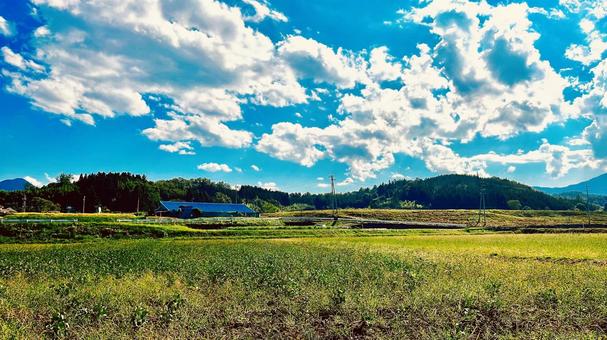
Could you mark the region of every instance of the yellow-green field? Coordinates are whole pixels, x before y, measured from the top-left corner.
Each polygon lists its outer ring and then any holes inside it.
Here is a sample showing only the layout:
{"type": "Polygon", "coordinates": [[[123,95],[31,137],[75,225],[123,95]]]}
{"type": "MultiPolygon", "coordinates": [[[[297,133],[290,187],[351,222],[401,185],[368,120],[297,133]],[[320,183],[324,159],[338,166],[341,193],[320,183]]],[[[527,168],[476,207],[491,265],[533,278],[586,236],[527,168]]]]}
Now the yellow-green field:
{"type": "MultiPolygon", "coordinates": [[[[474,210],[415,210],[393,209],[341,209],[337,212],[339,217],[350,218],[362,218],[424,222],[447,223],[474,225],[478,218],[478,211],[474,210]]],[[[531,210],[486,210],[487,226],[509,226],[513,227],[536,226],[573,225],[588,224],[588,215],[581,211],[555,211],[547,210],[543,211],[531,210]]],[[[280,212],[266,215],[273,217],[290,217],[294,216],[301,217],[331,217],[333,213],[329,210],[311,210],[307,211],[280,212]]],[[[607,212],[591,212],[589,221],[593,224],[607,225],[607,212]]]]}
{"type": "Polygon", "coordinates": [[[352,234],[337,234],[311,238],[241,239],[174,239],[112,240],[62,244],[0,244],[0,337],[34,338],[47,337],[88,338],[400,338],[420,339],[449,338],[593,339],[607,337],[607,234],[478,234],[409,231],[399,235],[358,237],[352,234]]]}

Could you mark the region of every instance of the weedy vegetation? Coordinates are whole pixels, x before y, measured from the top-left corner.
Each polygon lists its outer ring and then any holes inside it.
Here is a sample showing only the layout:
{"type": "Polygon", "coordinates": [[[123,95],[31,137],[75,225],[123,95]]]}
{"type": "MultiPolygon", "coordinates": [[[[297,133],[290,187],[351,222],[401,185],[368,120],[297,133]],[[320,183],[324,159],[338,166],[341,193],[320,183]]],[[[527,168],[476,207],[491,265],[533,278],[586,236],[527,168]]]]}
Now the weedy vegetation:
{"type": "Polygon", "coordinates": [[[413,234],[399,237],[337,237],[264,240],[120,240],[67,244],[5,244],[0,249],[0,337],[152,338],[163,337],[284,337],[463,338],[593,338],[607,336],[607,235],[563,234],[523,235],[502,234],[468,235],[413,234]]]}
{"type": "MultiPolygon", "coordinates": [[[[177,224],[122,223],[93,220],[74,224],[0,224],[4,243],[0,245],[0,338],[337,338],[482,339],[511,338],[540,339],[607,338],[607,233],[533,233],[496,232],[489,229],[431,230],[353,229],[316,225],[298,227],[279,225],[224,227],[220,229],[197,229],[177,224]]],[[[510,218],[561,218],[534,211],[530,217],[522,211],[512,213],[510,218]]],[[[385,216],[386,211],[376,211],[377,216],[385,216]]]]}

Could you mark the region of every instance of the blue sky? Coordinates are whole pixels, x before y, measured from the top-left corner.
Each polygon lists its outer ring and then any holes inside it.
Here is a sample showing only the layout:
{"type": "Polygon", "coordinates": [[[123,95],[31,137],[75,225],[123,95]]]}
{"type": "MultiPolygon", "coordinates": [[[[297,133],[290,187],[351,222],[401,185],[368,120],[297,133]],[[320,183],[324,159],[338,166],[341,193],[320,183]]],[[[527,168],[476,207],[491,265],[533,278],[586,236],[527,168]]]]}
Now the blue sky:
{"type": "Polygon", "coordinates": [[[59,174],[104,171],[127,171],[146,174],[150,179],[206,177],[234,184],[252,184],[289,191],[326,191],[328,175],[336,175],[340,192],[399,178],[425,177],[448,173],[464,173],[506,177],[534,185],[563,186],[607,172],[607,1],[573,0],[547,1],[478,1],[444,0],[426,1],[265,0],[102,1],[56,0],[0,1],[0,141],[3,147],[0,163],[0,178],[27,177],[45,185],[59,174]]]}

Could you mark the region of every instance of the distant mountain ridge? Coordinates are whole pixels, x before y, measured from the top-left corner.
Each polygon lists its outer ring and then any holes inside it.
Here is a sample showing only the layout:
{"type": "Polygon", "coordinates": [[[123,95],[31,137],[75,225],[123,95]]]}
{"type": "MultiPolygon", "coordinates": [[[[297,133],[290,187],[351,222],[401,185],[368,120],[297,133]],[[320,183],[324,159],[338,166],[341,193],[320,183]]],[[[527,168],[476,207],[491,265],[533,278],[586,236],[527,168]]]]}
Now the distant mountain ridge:
{"type": "Polygon", "coordinates": [[[563,187],[535,187],[535,189],[542,191],[549,194],[559,194],[577,192],[586,193],[586,186],[590,194],[601,195],[607,195],[607,173],[582,182],[563,187]]]}
{"type": "Polygon", "coordinates": [[[0,181],[0,190],[9,191],[17,191],[24,190],[30,186],[32,186],[32,184],[26,180],[22,178],[14,178],[16,179],[12,179],[4,180],[0,181]]]}

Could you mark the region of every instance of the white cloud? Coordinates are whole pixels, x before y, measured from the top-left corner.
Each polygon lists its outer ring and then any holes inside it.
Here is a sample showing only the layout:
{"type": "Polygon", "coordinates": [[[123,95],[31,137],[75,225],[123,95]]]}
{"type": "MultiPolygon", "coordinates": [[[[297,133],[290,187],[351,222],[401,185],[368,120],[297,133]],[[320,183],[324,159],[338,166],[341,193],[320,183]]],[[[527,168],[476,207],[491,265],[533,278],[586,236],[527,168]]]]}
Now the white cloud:
{"type": "Polygon", "coordinates": [[[324,181],[324,177],[317,177],[316,180],[319,181],[324,181]]]}
{"type": "Polygon", "coordinates": [[[256,165],[254,164],[250,166],[252,170],[256,171],[257,172],[261,171],[261,169],[256,165]]]}
{"type": "Polygon", "coordinates": [[[0,16],[0,34],[9,37],[15,34],[15,30],[14,25],[5,19],[4,17],[0,16]]]}
{"type": "Polygon", "coordinates": [[[391,179],[394,180],[401,180],[406,179],[406,176],[402,174],[398,173],[394,173],[391,175],[391,179]]]}
{"type": "Polygon", "coordinates": [[[181,155],[195,155],[193,148],[189,142],[175,142],[177,143],[169,144],[163,144],[159,146],[159,149],[168,152],[173,153],[177,153],[181,155]]]}
{"type": "Polygon", "coordinates": [[[45,37],[50,35],[51,33],[47,26],[40,26],[34,31],[34,35],[36,38],[40,38],[45,37]]]}
{"type": "Polygon", "coordinates": [[[370,66],[368,71],[373,79],[377,81],[391,80],[395,80],[399,78],[401,74],[401,64],[399,63],[393,62],[393,57],[389,55],[387,47],[383,46],[371,50],[369,62],[370,66]]]}
{"type": "Polygon", "coordinates": [[[279,189],[279,188],[275,182],[259,182],[258,181],[257,186],[267,190],[278,191],[279,189]]]}
{"type": "Polygon", "coordinates": [[[44,184],[40,181],[33,177],[29,176],[25,176],[24,179],[34,186],[37,187],[42,187],[44,184]]]}
{"type": "Polygon", "coordinates": [[[161,119],[154,119],[155,127],[146,129],[142,133],[150,139],[157,141],[169,141],[176,142],[190,140],[196,140],[203,146],[221,146],[235,148],[241,148],[250,145],[252,139],[252,135],[249,131],[229,129],[221,120],[210,118],[204,115],[180,114],[171,114],[171,119],[167,120],[161,119]]]}
{"type": "Polygon", "coordinates": [[[516,171],[516,167],[514,166],[508,166],[507,171],[507,173],[511,174],[515,172],[516,171]]]}
{"type": "Polygon", "coordinates": [[[299,118],[303,118],[303,116],[300,112],[296,112],[295,115],[295,117],[299,118]]]}
{"type": "Polygon", "coordinates": [[[243,171],[243,169],[239,167],[234,167],[234,170],[239,173],[242,173],[243,171]]]}
{"type": "Polygon", "coordinates": [[[332,84],[342,88],[350,88],[354,86],[357,81],[361,81],[360,65],[354,56],[346,54],[341,48],[335,52],[329,47],[312,39],[308,39],[300,36],[290,36],[278,45],[278,54],[294,69],[295,69],[300,77],[313,80],[317,82],[324,82],[332,84]]]}
{"type": "Polygon", "coordinates": [[[559,178],[564,176],[572,169],[580,169],[584,168],[595,169],[601,165],[601,161],[596,160],[593,156],[592,150],[585,149],[579,150],[574,150],[564,146],[550,144],[545,138],[538,149],[526,153],[506,154],[489,153],[485,154],[480,154],[469,157],[462,157],[447,148],[443,146],[434,146],[442,149],[442,153],[431,153],[426,160],[427,165],[429,161],[436,171],[440,171],[473,174],[476,173],[486,176],[486,169],[490,163],[506,165],[531,164],[544,163],[546,173],[554,178],[559,178]]]}
{"type": "Polygon", "coordinates": [[[582,19],[580,22],[580,27],[582,31],[586,36],[586,45],[574,44],[568,47],[565,54],[569,59],[577,61],[587,66],[592,64],[597,61],[601,60],[604,52],[607,51],[607,36],[595,28],[594,22],[588,19],[582,19]]]}
{"type": "MultiPolygon", "coordinates": [[[[600,116],[587,127],[585,129],[583,133],[583,139],[593,148],[594,154],[597,158],[607,159],[607,116],[600,116]]],[[[607,164],[607,160],[605,163],[607,164]]]]}
{"type": "Polygon", "coordinates": [[[256,146],[257,150],[271,155],[277,159],[294,161],[308,167],[314,165],[319,159],[323,158],[325,154],[316,147],[316,133],[321,134],[324,130],[317,128],[304,128],[299,124],[295,124],[287,122],[272,125],[272,134],[264,134],[256,146]]]}
{"type": "Polygon", "coordinates": [[[328,188],[330,185],[327,183],[317,183],[317,187],[320,188],[328,188]]]}
{"type": "Polygon", "coordinates": [[[45,178],[47,182],[47,184],[56,182],[57,180],[57,178],[51,176],[47,173],[44,173],[45,178]]]}
{"type": "MultiPolygon", "coordinates": [[[[152,140],[170,142],[197,141],[204,146],[248,147],[253,139],[250,132],[230,129],[225,123],[242,119],[240,105],[249,102],[258,105],[285,106],[307,102],[306,89],[299,84],[294,71],[276,55],[276,48],[269,38],[245,24],[245,18],[238,7],[231,7],[215,0],[190,0],[175,2],[152,0],[143,2],[134,0],[97,2],[79,1],[35,0],[38,15],[47,19],[47,25],[35,30],[36,63],[49,66],[44,77],[33,77],[24,72],[10,74],[9,90],[30,98],[33,105],[46,111],[64,116],[68,120],[79,120],[93,125],[97,116],[109,118],[124,114],[136,116],[149,115],[151,111],[141,94],[161,96],[172,102],[174,113],[169,120],[156,119],[154,127],[143,131],[152,140]],[[58,15],[62,20],[53,20],[58,15]]],[[[23,64],[13,56],[8,56],[18,68],[24,69],[23,64]]],[[[278,12],[271,10],[268,15],[278,18],[278,12]]]]}
{"type": "Polygon", "coordinates": [[[23,71],[27,71],[40,72],[44,71],[45,68],[31,60],[24,59],[20,54],[13,52],[9,47],[5,46],[0,48],[0,52],[2,53],[3,58],[6,63],[11,65],[23,71]]]}
{"type": "Polygon", "coordinates": [[[203,170],[209,172],[224,172],[228,173],[233,171],[232,170],[227,164],[211,163],[202,163],[204,164],[200,164],[197,168],[200,170],[203,170]]]}
{"type": "Polygon", "coordinates": [[[423,7],[404,13],[405,19],[427,26],[440,38],[434,48],[420,43],[418,55],[404,57],[402,64],[389,57],[385,48],[374,49],[372,62],[360,61],[360,56],[350,56],[350,63],[342,61],[343,53],[336,53],[299,37],[292,37],[284,43],[284,54],[288,59],[290,52],[312,79],[347,87],[359,82],[362,86],[360,93],[348,93],[338,98],[340,118],[325,128],[309,127],[287,122],[273,125],[271,133],[264,134],[257,144],[257,150],[283,160],[288,160],[310,167],[321,159],[328,158],[348,165],[350,178],[358,180],[373,178],[377,172],[393,165],[395,153],[423,159],[430,171],[442,172],[487,173],[481,159],[463,159],[447,146],[453,140],[468,142],[478,136],[506,140],[520,133],[543,131],[548,125],[563,121],[578,114],[563,97],[563,91],[569,84],[541,56],[534,44],[539,37],[527,16],[530,10],[526,4],[490,5],[485,2],[466,2],[454,0],[423,2],[423,7]],[[398,77],[404,84],[399,88],[382,88],[381,81],[398,77]],[[342,68],[326,65],[351,65],[342,68]]]}
{"type": "MultiPolygon", "coordinates": [[[[354,52],[297,35],[285,37],[277,43],[246,23],[268,19],[287,21],[265,1],[244,0],[256,13],[248,17],[245,7],[230,6],[215,0],[160,1],[113,0],[102,2],[71,0],[34,0],[47,25],[36,30],[32,53],[17,53],[7,48],[1,51],[8,70],[3,71],[9,91],[29,97],[35,107],[59,115],[64,123],[71,125],[74,119],[92,125],[96,119],[122,115],[151,116],[153,111],[146,101],[156,97],[173,111],[166,117],[154,119],[153,126],[143,130],[143,136],[160,143],[161,150],[186,154],[192,153],[193,145],[243,148],[251,146],[278,159],[292,161],[309,168],[324,158],[346,164],[350,180],[366,180],[394,164],[396,153],[421,159],[432,172],[484,173],[495,156],[461,157],[448,146],[454,141],[468,142],[477,137],[493,137],[505,141],[520,133],[542,131],[549,125],[582,115],[595,121],[579,139],[594,145],[603,141],[603,126],[599,118],[606,111],[604,62],[593,68],[594,78],[591,84],[580,84],[583,95],[571,105],[563,97],[563,90],[571,84],[550,66],[535,47],[539,37],[527,15],[540,12],[522,2],[493,6],[484,1],[437,0],[420,2],[420,7],[401,12],[404,20],[427,26],[438,42],[432,46],[420,44],[415,55],[391,56],[385,46],[354,52]],[[322,99],[339,101],[337,112],[331,112],[329,126],[311,127],[289,122],[279,122],[259,138],[249,131],[233,127],[230,122],[243,121],[242,107],[247,104],[283,107],[322,99]],[[325,83],[327,88],[306,89],[300,83],[325,83]],[[397,81],[386,87],[383,81],[397,81]]],[[[580,150],[548,144],[539,155],[520,153],[519,162],[544,162],[549,173],[557,177],[572,168],[596,165],[590,149],[580,150]]],[[[590,36],[596,31],[596,19],[605,15],[605,7],[584,1],[561,0],[569,11],[581,11],[584,5],[591,5],[581,28],[590,36]]],[[[595,60],[597,54],[588,46],[590,53],[577,55],[595,60]]]]}
{"type": "Polygon", "coordinates": [[[260,22],[268,18],[277,21],[283,22],[287,22],[288,18],[282,13],[278,11],[269,8],[266,2],[262,2],[255,0],[241,0],[245,3],[253,7],[255,11],[255,16],[246,17],[245,19],[249,21],[256,22],[260,22]]]}
{"type": "Polygon", "coordinates": [[[337,186],[346,186],[351,184],[355,181],[351,178],[349,177],[340,182],[336,183],[337,186]]]}

